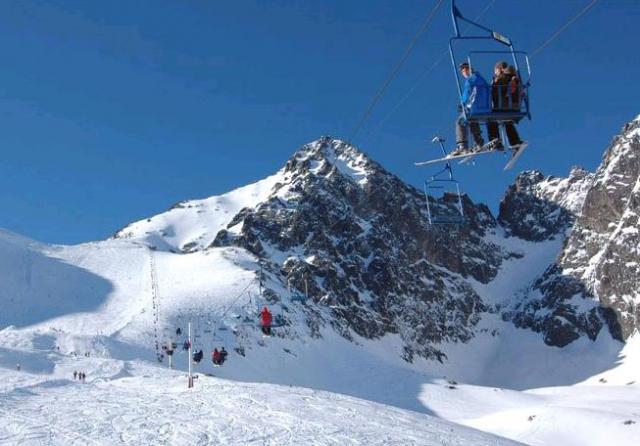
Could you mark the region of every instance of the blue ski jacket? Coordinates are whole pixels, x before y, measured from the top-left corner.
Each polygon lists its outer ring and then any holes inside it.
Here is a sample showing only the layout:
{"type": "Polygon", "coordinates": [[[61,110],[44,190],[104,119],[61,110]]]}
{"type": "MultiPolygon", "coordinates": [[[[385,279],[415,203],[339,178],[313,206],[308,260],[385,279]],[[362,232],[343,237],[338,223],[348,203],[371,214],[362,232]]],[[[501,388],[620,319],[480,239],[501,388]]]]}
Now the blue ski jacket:
{"type": "Polygon", "coordinates": [[[492,112],[490,87],[486,81],[478,72],[474,72],[470,77],[466,79],[462,93],[462,102],[470,114],[492,112]]]}

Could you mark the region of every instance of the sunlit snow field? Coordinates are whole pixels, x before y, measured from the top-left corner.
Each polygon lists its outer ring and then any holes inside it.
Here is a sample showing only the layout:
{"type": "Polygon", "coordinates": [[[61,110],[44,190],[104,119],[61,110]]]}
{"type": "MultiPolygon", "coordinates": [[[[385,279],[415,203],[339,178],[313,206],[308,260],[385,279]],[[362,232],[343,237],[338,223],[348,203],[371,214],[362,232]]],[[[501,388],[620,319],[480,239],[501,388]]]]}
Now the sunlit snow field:
{"type": "MultiPolygon", "coordinates": [[[[502,445],[516,441],[534,445],[640,445],[640,338],[636,336],[625,345],[611,339],[604,329],[595,342],[582,338],[562,349],[546,346],[538,333],[517,329],[494,314],[485,314],[471,343],[440,345],[448,359],[442,363],[418,359],[411,364],[401,359],[403,343],[393,334],[376,340],[342,338],[327,323],[313,332],[307,322],[312,310],[300,302],[291,302],[286,288],[265,276],[266,284],[283,298],[279,304],[270,306],[276,316],[285,311],[290,325],[276,329],[273,338],[261,337],[256,314],[268,302],[259,295],[257,259],[242,248],[210,248],[217,231],[243,207],[255,205],[273,184],[284,181],[282,173],[219,197],[187,202],[163,214],[133,224],[120,232],[123,238],[72,246],[46,245],[0,230],[0,444],[167,444],[274,444],[502,445]],[[204,359],[195,369],[198,378],[193,389],[186,389],[187,354],[179,348],[174,356],[174,370],[157,361],[155,343],[182,342],[185,338],[174,333],[178,326],[185,332],[189,320],[193,323],[194,347],[204,349],[204,359]],[[223,344],[231,352],[223,367],[212,367],[209,351],[223,344]],[[73,370],[86,372],[86,384],[73,379],[73,370]]],[[[523,255],[504,262],[497,278],[487,285],[470,282],[486,303],[500,304],[541,273],[552,260],[562,241],[531,243],[494,234],[493,242],[523,255]]]]}

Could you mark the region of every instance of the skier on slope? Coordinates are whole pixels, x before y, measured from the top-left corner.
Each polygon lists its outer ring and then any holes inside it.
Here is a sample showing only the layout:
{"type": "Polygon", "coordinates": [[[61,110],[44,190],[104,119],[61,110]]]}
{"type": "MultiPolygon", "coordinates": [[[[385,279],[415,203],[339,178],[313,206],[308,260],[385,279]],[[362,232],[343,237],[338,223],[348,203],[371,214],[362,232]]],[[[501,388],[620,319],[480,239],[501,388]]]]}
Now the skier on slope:
{"type": "Polygon", "coordinates": [[[271,313],[266,306],[265,306],[261,312],[260,314],[261,318],[261,328],[264,335],[269,336],[271,335],[272,315],[271,313]]]}
{"type": "Polygon", "coordinates": [[[491,99],[489,86],[484,78],[478,72],[472,71],[469,63],[465,62],[459,65],[461,75],[466,79],[462,93],[461,102],[465,113],[461,113],[456,122],[456,140],[457,146],[451,155],[459,155],[469,152],[468,145],[468,133],[470,129],[475,145],[474,150],[479,150],[484,144],[480,126],[477,122],[468,122],[468,116],[477,113],[484,113],[491,112],[491,99]]]}

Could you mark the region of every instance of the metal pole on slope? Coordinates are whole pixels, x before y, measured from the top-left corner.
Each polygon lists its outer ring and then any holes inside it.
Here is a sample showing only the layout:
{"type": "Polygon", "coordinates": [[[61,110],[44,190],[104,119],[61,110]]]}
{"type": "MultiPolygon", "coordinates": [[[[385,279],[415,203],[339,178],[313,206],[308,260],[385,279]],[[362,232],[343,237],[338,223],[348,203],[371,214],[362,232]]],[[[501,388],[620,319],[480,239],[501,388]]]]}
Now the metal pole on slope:
{"type": "Polygon", "coordinates": [[[172,368],[172,361],[173,353],[175,353],[173,341],[171,336],[170,338],[169,336],[168,345],[169,350],[170,348],[171,354],[166,355],[168,356],[168,365],[171,370],[172,368]]]}
{"type": "Polygon", "coordinates": [[[191,322],[189,322],[188,325],[188,340],[189,344],[188,355],[188,388],[192,388],[193,386],[192,365],[192,360],[191,362],[192,355],[192,351],[191,330],[191,322]]]}
{"type": "Polygon", "coordinates": [[[262,261],[260,258],[259,263],[260,268],[259,285],[259,294],[261,298],[262,296],[262,289],[263,283],[262,285],[263,277],[263,268],[262,261]]]}

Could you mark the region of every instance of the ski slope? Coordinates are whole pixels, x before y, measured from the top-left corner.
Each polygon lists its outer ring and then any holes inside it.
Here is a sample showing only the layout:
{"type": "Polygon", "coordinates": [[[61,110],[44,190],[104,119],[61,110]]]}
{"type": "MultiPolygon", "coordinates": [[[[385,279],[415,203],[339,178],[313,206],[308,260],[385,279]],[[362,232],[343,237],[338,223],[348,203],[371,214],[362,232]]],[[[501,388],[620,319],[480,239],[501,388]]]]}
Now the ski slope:
{"type": "Polygon", "coordinates": [[[624,385],[609,385],[604,382],[574,386],[533,389],[522,392],[505,389],[463,385],[457,385],[454,390],[447,391],[445,387],[434,385],[425,385],[421,397],[437,416],[468,426],[480,429],[510,438],[514,438],[531,445],[543,445],[558,444],[574,446],[594,444],[603,445],[635,445],[640,438],[640,408],[637,403],[640,396],[640,388],[633,380],[624,385]]]}
{"type": "Polygon", "coordinates": [[[237,382],[200,375],[194,389],[187,389],[185,374],[141,363],[94,358],[70,358],[52,353],[47,356],[53,367],[49,374],[0,370],[1,389],[0,394],[0,445],[98,445],[134,444],[147,445],[373,445],[455,445],[502,446],[516,443],[433,417],[337,394],[296,387],[237,382]],[[84,384],[71,378],[72,369],[86,371],[89,378],[84,384]]]}

